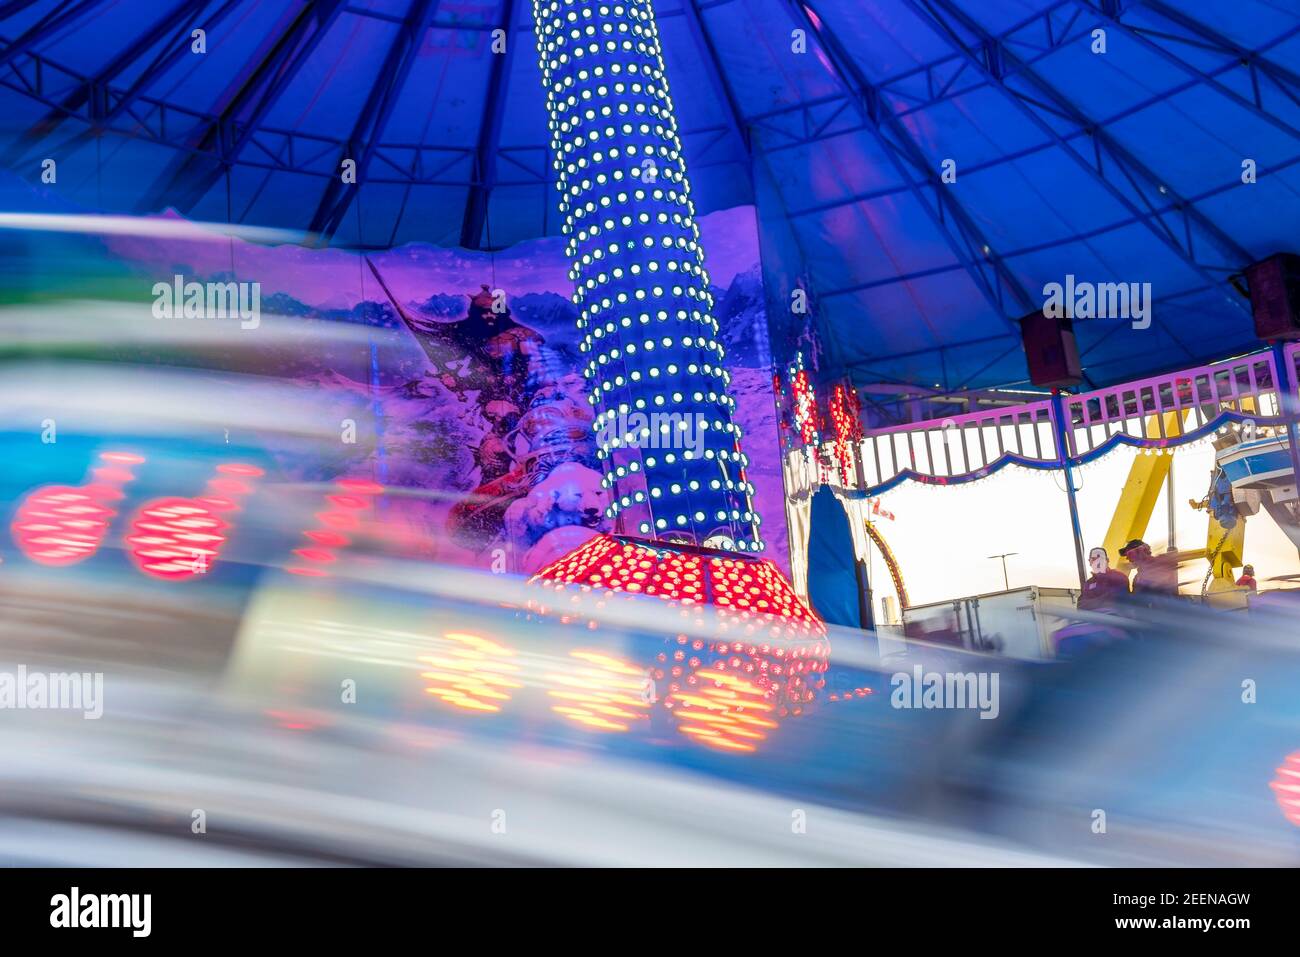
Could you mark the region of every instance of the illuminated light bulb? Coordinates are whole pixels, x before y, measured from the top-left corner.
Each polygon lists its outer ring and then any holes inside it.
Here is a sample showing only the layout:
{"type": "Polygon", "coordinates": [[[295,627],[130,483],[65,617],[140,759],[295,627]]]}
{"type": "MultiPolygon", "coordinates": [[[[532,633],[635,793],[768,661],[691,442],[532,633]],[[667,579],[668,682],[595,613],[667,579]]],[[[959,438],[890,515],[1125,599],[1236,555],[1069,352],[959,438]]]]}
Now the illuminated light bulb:
{"type": "Polygon", "coordinates": [[[130,466],[142,464],[145,458],[133,453],[113,451],[101,453],[98,460],[107,464],[91,468],[91,481],[78,487],[52,485],[36,489],[27,495],[16,509],[11,529],[14,540],[25,557],[39,564],[51,566],[64,566],[81,562],[96,553],[105,540],[111,524],[117,513],[112,504],[125,498],[122,487],[135,479],[130,466]]]}

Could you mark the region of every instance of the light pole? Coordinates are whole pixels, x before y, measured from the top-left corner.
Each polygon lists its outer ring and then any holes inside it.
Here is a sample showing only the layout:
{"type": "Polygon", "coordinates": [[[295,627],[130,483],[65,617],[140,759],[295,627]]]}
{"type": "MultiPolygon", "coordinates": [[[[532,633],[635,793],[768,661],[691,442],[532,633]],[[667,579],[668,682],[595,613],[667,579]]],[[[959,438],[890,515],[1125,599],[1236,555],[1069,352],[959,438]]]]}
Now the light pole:
{"type": "Polygon", "coordinates": [[[1010,591],[1006,560],[1007,558],[1019,554],[1018,553],[1004,553],[987,556],[988,559],[1001,559],[1004,578],[1004,590],[1010,591]]]}

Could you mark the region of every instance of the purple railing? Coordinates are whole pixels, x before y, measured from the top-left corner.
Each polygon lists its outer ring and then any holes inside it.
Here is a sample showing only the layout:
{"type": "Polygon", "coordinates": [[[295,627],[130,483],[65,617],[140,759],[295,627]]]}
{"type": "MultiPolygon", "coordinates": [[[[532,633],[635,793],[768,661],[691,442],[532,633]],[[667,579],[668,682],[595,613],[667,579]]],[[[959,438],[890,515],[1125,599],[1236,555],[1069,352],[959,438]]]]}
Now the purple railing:
{"type": "MultiPolygon", "coordinates": [[[[849,482],[843,483],[830,440],[817,449],[806,447],[787,454],[785,465],[787,489],[797,495],[828,483],[851,495],[876,495],[908,479],[934,484],[957,484],[986,476],[1009,464],[1046,469],[1084,464],[1121,444],[1153,449],[1174,447],[1201,438],[1217,429],[1245,424],[1270,430],[1284,428],[1274,353],[1266,351],[1078,394],[1061,395],[1065,457],[1059,451],[1053,399],[868,430],[862,442],[850,445],[849,482]]],[[[1300,381],[1300,346],[1298,342],[1283,349],[1293,382],[1300,381]]]]}

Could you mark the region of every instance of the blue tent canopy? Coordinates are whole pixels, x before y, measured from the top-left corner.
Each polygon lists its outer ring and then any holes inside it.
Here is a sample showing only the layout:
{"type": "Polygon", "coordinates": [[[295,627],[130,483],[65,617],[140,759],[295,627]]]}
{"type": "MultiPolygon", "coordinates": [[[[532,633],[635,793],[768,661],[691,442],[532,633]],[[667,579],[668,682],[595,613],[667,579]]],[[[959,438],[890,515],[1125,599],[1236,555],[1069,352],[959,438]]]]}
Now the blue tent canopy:
{"type": "MultiPolygon", "coordinates": [[[[829,366],[861,383],[900,383],[950,389],[1017,383],[1027,378],[1015,320],[1042,305],[1044,284],[1066,280],[1150,282],[1155,304],[1150,330],[1115,322],[1076,323],[1089,382],[1100,385],[1255,348],[1248,303],[1230,282],[1248,263],[1300,245],[1300,75],[1300,8],[1285,0],[656,0],[667,65],[699,212],[757,203],[770,297],[799,279],[811,290],[829,366]],[[1243,164],[1254,165],[1258,181],[1243,183],[1243,164]]],[[[377,249],[414,241],[495,249],[557,231],[530,3],[516,0],[42,0],[0,4],[0,133],[5,165],[35,183],[44,157],[59,160],[61,199],[95,209],[144,213],[174,208],[188,217],[311,230],[334,244],[377,249]],[[337,173],[342,157],[356,158],[361,189],[341,189],[337,173]],[[207,51],[194,53],[192,30],[202,27],[207,51]]]]}

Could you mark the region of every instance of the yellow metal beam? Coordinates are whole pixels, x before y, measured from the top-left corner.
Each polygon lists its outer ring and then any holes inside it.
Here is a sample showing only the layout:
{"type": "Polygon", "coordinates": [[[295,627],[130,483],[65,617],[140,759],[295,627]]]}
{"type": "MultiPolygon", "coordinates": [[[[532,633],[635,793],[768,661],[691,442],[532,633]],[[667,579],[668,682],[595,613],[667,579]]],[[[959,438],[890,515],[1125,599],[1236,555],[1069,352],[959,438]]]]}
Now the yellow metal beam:
{"type": "MultiPolygon", "coordinates": [[[[1137,455],[1132,464],[1103,543],[1116,566],[1122,570],[1130,566],[1118,556],[1118,549],[1132,539],[1143,537],[1172,464],[1172,455],[1137,455]]],[[[1243,564],[1245,521],[1241,519],[1229,532],[1207,511],[1208,524],[1205,548],[1179,551],[1180,564],[1209,557],[1218,549],[1212,564],[1212,580],[1208,588],[1212,604],[1218,607],[1236,607],[1244,602],[1244,591],[1235,585],[1234,568],[1243,564]]],[[[1171,437],[1182,434],[1184,420],[1179,412],[1164,413],[1164,434],[1171,437]]],[[[1145,432],[1148,438],[1158,438],[1161,434],[1157,417],[1151,416],[1146,421],[1145,432]]],[[[1243,412],[1251,412],[1254,408],[1243,402],[1243,412]]]]}
{"type": "MultiPolygon", "coordinates": [[[[1103,543],[1113,563],[1118,567],[1122,562],[1118,552],[1129,540],[1143,537],[1172,463],[1172,456],[1138,454],[1132,464],[1103,543]]],[[[1164,435],[1172,437],[1182,434],[1182,412],[1164,412],[1164,435]]],[[[1148,438],[1160,438],[1161,432],[1156,415],[1146,420],[1145,431],[1148,438]]]]}

